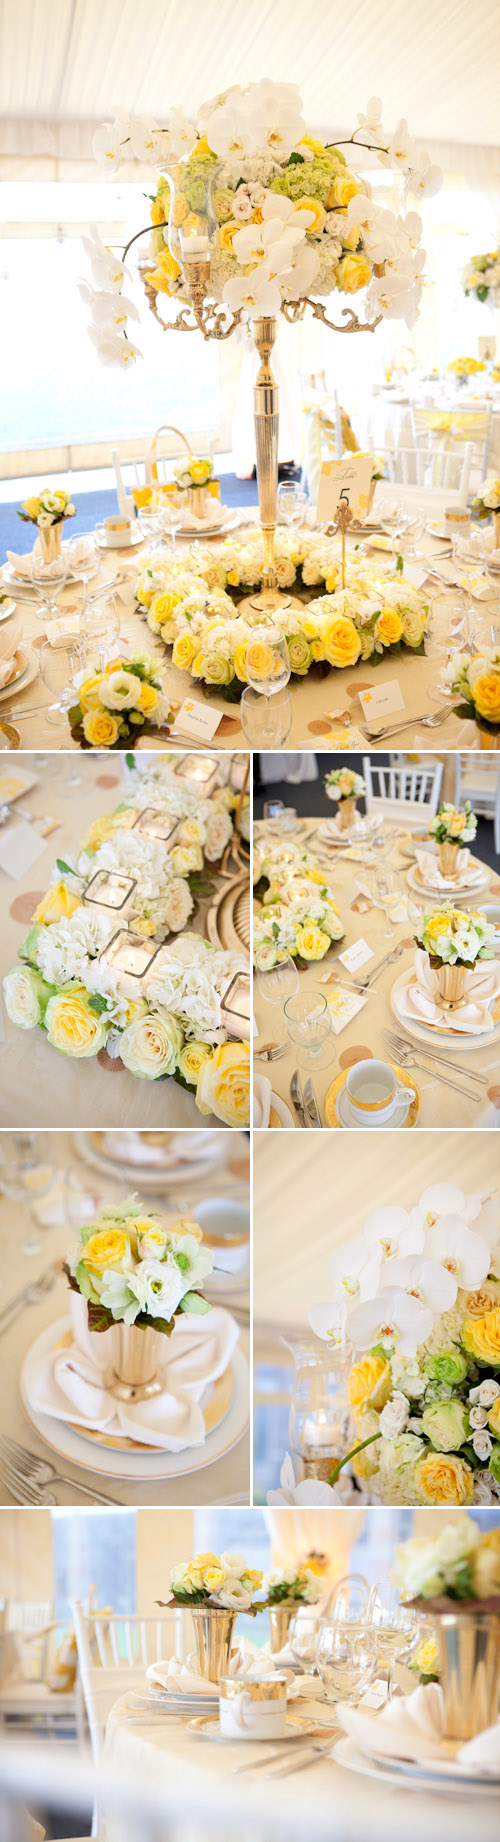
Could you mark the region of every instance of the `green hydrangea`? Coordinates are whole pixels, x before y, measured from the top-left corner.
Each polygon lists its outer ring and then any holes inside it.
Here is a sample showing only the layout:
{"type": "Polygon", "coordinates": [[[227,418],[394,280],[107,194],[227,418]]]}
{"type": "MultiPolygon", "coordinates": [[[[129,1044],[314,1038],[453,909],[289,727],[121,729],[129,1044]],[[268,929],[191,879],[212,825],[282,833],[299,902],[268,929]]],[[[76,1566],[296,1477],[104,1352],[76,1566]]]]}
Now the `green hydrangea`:
{"type": "MultiPolygon", "coordinates": [[[[452,1388],[457,1386],[466,1379],[468,1372],[468,1366],[465,1356],[458,1348],[444,1348],[438,1353],[430,1357],[426,1364],[426,1372],[431,1383],[447,1384],[452,1388]]],[[[433,1398],[438,1398],[435,1393],[433,1398]]]]}
{"type": "Polygon", "coordinates": [[[302,163],[292,163],[285,168],[282,173],[272,180],[270,190],[280,193],[294,200],[307,196],[317,199],[325,206],[333,179],[338,171],[338,162],[326,154],[322,156],[315,156],[313,160],[302,163]]]}

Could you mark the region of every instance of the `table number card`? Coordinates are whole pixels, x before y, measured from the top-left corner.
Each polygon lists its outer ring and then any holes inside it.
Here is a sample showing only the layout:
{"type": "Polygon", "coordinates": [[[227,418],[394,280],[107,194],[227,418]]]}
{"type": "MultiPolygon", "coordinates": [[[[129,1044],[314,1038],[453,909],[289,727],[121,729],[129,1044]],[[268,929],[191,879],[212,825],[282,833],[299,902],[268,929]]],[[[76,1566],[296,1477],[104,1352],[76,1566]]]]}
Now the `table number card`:
{"type": "Polygon", "coordinates": [[[370,686],[368,690],[359,693],[359,700],[365,717],[371,725],[374,719],[376,723],[380,717],[405,709],[405,704],[398,679],[378,685],[370,686]]]}
{"type": "Polygon", "coordinates": [[[372,475],[372,457],[359,458],[354,455],[347,460],[323,462],[320,478],[317,508],[317,519],[319,523],[334,522],[339,504],[348,505],[354,518],[362,520],[367,515],[372,475]]]}

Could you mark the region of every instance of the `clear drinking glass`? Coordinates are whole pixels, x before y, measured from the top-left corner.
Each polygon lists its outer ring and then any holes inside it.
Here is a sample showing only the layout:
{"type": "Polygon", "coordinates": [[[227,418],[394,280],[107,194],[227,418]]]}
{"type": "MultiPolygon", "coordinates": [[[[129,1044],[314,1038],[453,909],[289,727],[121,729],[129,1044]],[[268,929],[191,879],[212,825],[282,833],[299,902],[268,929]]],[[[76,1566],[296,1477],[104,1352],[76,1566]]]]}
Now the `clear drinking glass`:
{"type": "Polygon", "coordinates": [[[375,1678],[377,1664],[377,1648],[374,1634],[365,1623],[356,1624],[338,1623],[331,1619],[322,1618],[319,1622],[316,1652],[317,1665],[327,1701],[342,1701],[355,1706],[375,1678]]]}
{"type": "Polygon", "coordinates": [[[391,924],[391,915],[401,898],[402,892],[401,875],[397,872],[384,867],[374,877],[373,882],[374,893],[377,901],[383,906],[386,919],[386,925],[384,931],[384,938],[390,938],[395,930],[391,924]]]}
{"type": "Polygon", "coordinates": [[[281,747],[289,737],[292,721],[292,707],[290,694],[287,688],[277,692],[272,698],[264,697],[256,690],[248,686],[243,691],[240,703],[240,720],[244,735],[251,748],[255,749],[270,750],[281,747]]]}
{"type": "Polygon", "coordinates": [[[283,800],[278,799],[272,799],[264,803],[263,812],[264,821],[279,819],[285,809],[283,800]]]}
{"type": "Polygon", "coordinates": [[[182,491],[165,494],[162,499],[160,506],[161,531],[163,536],[168,535],[171,541],[172,549],[175,550],[175,542],[178,531],[182,528],[187,508],[185,498],[182,491]]]}
{"type": "Polygon", "coordinates": [[[396,1589],[387,1581],[376,1582],[371,1591],[367,1613],[368,1628],[372,1631],[376,1647],[377,1662],[386,1668],[389,1701],[393,1698],[393,1671],[396,1661],[407,1663],[420,1638],[421,1623],[418,1613],[401,1603],[396,1589]]]}
{"type": "Polygon", "coordinates": [[[35,1203],[51,1188],[54,1180],[54,1167],[44,1160],[45,1138],[42,1133],[28,1132],[5,1132],[1,1134],[0,1157],[0,1192],[24,1208],[24,1238],[21,1244],[21,1253],[28,1257],[38,1254],[42,1248],[33,1211],[35,1203]]]}
{"type": "Polygon", "coordinates": [[[280,518],[290,527],[298,527],[304,520],[308,503],[307,494],[294,482],[285,482],[279,485],[277,493],[277,507],[280,518]]]}
{"type": "Polygon", "coordinates": [[[88,532],[75,537],[69,541],[67,551],[70,570],[73,576],[81,580],[86,588],[89,582],[98,572],[101,560],[94,532],[88,532]]]}
{"type": "Polygon", "coordinates": [[[361,1625],[365,1622],[370,1592],[369,1582],[361,1575],[352,1574],[344,1576],[337,1582],[328,1602],[327,1617],[336,1624],[361,1625]]]}
{"type": "Polygon", "coordinates": [[[259,694],[268,698],[273,697],[287,686],[290,676],[290,661],[286,639],[273,629],[265,629],[256,631],[255,642],[249,641],[245,656],[245,669],[248,685],[259,694]],[[253,652],[252,647],[258,648],[258,652],[253,652]]]}
{"type": "Polygon", "coordinates": [[[57,601],[58,597],[64,588],[67,580],[68,570],[68,553],[66,547],[53,562],[47,564],[41,555],[34,552],[31,557],[31,580],[39,602],[44,606],[46,620],[50,620],[56,618],[58,614],[57,601]]]}
{"type": "Polygon", "coordinates": [[[426,530],[426,513],[418,508],[413,515],[406,519],[404,532],[399,539],[399,547],[404,560],[410,562],[414,561],[418,555],[418,546],[426,530]]]}
{"type": "Polygon", "coordinates": [[[80,616],[80,635],[83,657],[81,662],[102,671],[108,660],[113,656],[120,634],[120,611],[117,597],[111,593],[99,600],[94,600],[83,604],[80,616]]]}
{"type": "Polygon", "coordinates": [[[299,992],[286,1000],[284,1006],[284,1016],[289,1037],[296,1047],[299,1066],[312,1074],[330,1064],[334,1058],[335,1049],[331,1026],[331,1018],[326,998],[318,989],[313,988],[303,995],[299,992]]]}
{"type": "Polygon", "coordinates": [[[294,1661],[300,1665],[308,1671],[314,1668],[316,1660],[316,1649],[319,1621],[319,1613],[314,1614],[309,1608],[298,1607],[295,1616],[290,1619],[288,1638],[289,1645],[294,1661]]]}
{"type": "Polygon", "coordinates": [[[47,640],[42,643],[39,653],[41,675],[44,683],[51,693],[54,693],[56,700],[46,711],[46,720],[52,724],[65,724],[68,719],[68,712],[75,700],[74,678],[82,665],[81,648],[78,639],[67,636],[47,640]]]}
{"type": "Polygon", "coordinates": [[[298,992],[300,982],[299,973],[292,957],[283,950],[279,959],[273,967],[268,970],[256,970],[256,982],[259,995],[267,1002],[281,1006],[285,1004],[286,1000],[298,992]]]}

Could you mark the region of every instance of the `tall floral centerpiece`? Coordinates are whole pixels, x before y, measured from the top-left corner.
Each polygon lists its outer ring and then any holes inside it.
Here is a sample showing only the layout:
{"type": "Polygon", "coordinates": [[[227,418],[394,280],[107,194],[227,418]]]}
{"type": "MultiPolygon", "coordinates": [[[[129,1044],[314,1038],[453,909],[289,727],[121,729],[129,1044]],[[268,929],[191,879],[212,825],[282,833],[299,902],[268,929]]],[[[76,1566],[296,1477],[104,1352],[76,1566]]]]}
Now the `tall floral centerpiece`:
{"type": "Polygon", "coordinates": [[[462,285],[466,295],[473,294],[480,303],[488,302],[494,306],[500,304],[500,248],[492,252],[481,253],[471,258],[464,269],[462,277],[462,285]]]}
{"type": "Polygon", "coordinates": [[[168,1225],[159,1215],[139,1210],[134,1195],[118,1205],[105,1208],[97,1219],[81,1228],[79,1241],[64,1268],[70,1287],[87,1302],[88,1329],[92,1333],[111,1332],[109,1391],[120,1400],[129,1402],[146,1400],[163,1389],[164,1383],[160,1378],[166,1340],[174,1332],[177,1317],[182,1313],[204,1314],[211,1309],[200,1288],[213,1266],[213,1253],[202,1245],[202,1231],[192,1219],[178,1219],[168,1225]]]}
{"type": "Polygon", "coordinates": [[[416,1537],[395,1551],[394,1579],[404,1596],[430,1617],[436,1628],[440,1677],[445,1711],[445,1734],[448,1739],[463,1742],[497,1722],[500,1702],[500,1528],[481,1534],[475,1523],[465,1516],[463,1521],[445,1527],[436,1538],[416,1537]]]}
{"type": "Polygon", "coordinates": [[[328,1265],[334,1293],[330,1301],[315,1305],[308,1316],[315,1335],[328,1342],[338,1338],[340,1318],[356,1357],[350,1367],[348,1390],[354,1434],[349,1451],[330,1472],[332,1486],[347,1463],[374,1499],[386,1503],[465,1505],[497,1502],[500,1495],[500,1202],[497,1197],[466,1194],[454,1184],[434,1183],[411,1206],[381,1205],[368,1215],[361,1235],[335,1250],[328,1265]]]}
{"type": "Polygon", "coordinates": [[[267,1596],[271,1638],[271,1650],[273,1654],[280,1652],[287,1641],[290,1621],[299,1606],[311,1606],[317,1603],[322,1595],[323,1587],[318,1575],[306,1566],[305,1568],[292,1567],[288,1569],[277,1567],[270,1569],[263,1577],[263,1589],[267,1596]]]}
{"type": "MultiPolygon", "coordinates": [[[[416,211],[396,214],[374,204],[369,185],[347,161],[341,145],[323,142],[308,131],[297,86],[264,80],[242,88],[236,85],[203,105],[192,123],[174,109],[167,127],[119,114],[94,137],[94,154],[111,174],[130,154],[157,167],[159,175],[152,207],[153,247],[144,275],[148,299],[158,320],[158,298],[165,295],[178,303],[177,319],[160,320],[167,330],[201,330],[206,338],[227,338],[244,317],[250,319],[260,362],[254,397],[258,489],[264,552],[262,576],[264,613],[279,600],[274,551],[278,461],[278,392],[270,364],[279,313],[293,323],[301,319],[308,304],[315,318],[339,331],[373,330],[382,317],[402,318],[410,328],[418,314],[424,258],[420,245],[422,223],[416,211]],[[363,321],[348,303],[341,310],[342,323],[328,320],[324,299],[339,292],[349,300],[364,290],[363,321]]],[[[128,320],[138,320],[138,310],[124,290],[130,278],[126,263],[131,243],[118,259],[96,236],[86,243],[96,289],[82,284],[91,312],[91,337],[106,364],[131,366],[140,353],[128,333],[128,320]]],[[[391,134],[383,129],[380,102],[373,98],[347,143],[353,162],[366,163],[366,150],[403,178],[405,195],[433,194],[440,185],[440,173],[411,140],[405,120],[391,134]]],[[[137,238],[151,230],[150,224],[138,229],[137,238]]]]}
{"type": "Polygon", "coordinates": [[[466,799],[464,811],[459,810],[450,802],[443,802],[438,813],[429,821],[429,835],[435,839],[438,845],[440,867],[444,876],[454,877],[457,873],[457,861],[460,849],[466,847],[475,837],[477,829],[477,819],[472,810],[471,802],[466,799]]]}
{"type": "Polygon", "coordinates": [[[206,1680],[215,1683],[230,1672],[231,1647],[235,1620],[239,1613],[255,1614],[259,1607],[254,1598],[262,1582],[262,1573],[250,1568],[241,1554],[224,1552],[221,1556],[208,1552],[197,1555],[189,1561],[176,1564],[170,1574],[171,1597],[166,1605],[184,1607],[190,1610],[193,1621],[198,1671],[206,1680]]]}
{"type": "Polygon", "coordinates": [[[449,362],[447,367],[455,376],[459,384],[466,384],[470,378],[475,376],[479,373],[486,370],[486,365],[484,361],[478,360],[472,356],[468,355],[463,355],[449,362]]]}
{"type": "Polygon", "coordinates": [[[51,490],[47,488],[40,493],[25,500],[18,514],[24,522],[30,522],[36,525],[43,559],[47,564],[56,560],[60,553],[63,524],[65,520],[74,516],[76,508],[71,499],[71,495],[63,489],[51,490]]]}
{"type": "Polygon", "coordinates": [[[356,809],[356,800],[364,794],[366,789],[363,777],[348,768],[342,768],[331,771],[325,778],[325,791],[329,799],[339,801],[339,821],[341,829],[348,829],[353,822],[356,809]]]}
{"type": "Polygon", "coordinates": [[[486,479],[481,488],[480,492],[474,501],[474,507],[477,511],[480,521],[492,516],[494,533],[494,545],[496,549],[500,548],[500,478],[492,476],[486,479]]]}

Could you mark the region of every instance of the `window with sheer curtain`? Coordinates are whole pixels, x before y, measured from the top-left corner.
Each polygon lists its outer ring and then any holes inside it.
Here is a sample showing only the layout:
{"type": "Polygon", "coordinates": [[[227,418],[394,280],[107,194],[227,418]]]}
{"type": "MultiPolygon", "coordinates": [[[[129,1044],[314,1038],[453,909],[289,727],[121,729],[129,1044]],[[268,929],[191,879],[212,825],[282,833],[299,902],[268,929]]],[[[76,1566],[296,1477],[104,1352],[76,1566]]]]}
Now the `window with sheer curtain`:
{"type": "Polygon", "coordinates": [[[70,1615],[70,1601],[75,1598],[86,1601],[92,1589],[94,1604],[100,1608],[110,1607],[117,1613],[132,1613],[136,1608],[136,1510],[126,1508],[107,1510],[94,1507],[88,1510],[56,1508],[52,1512],[54,1586],[55,1611],[58,1619],[67,1620],[70,1615]]]}

